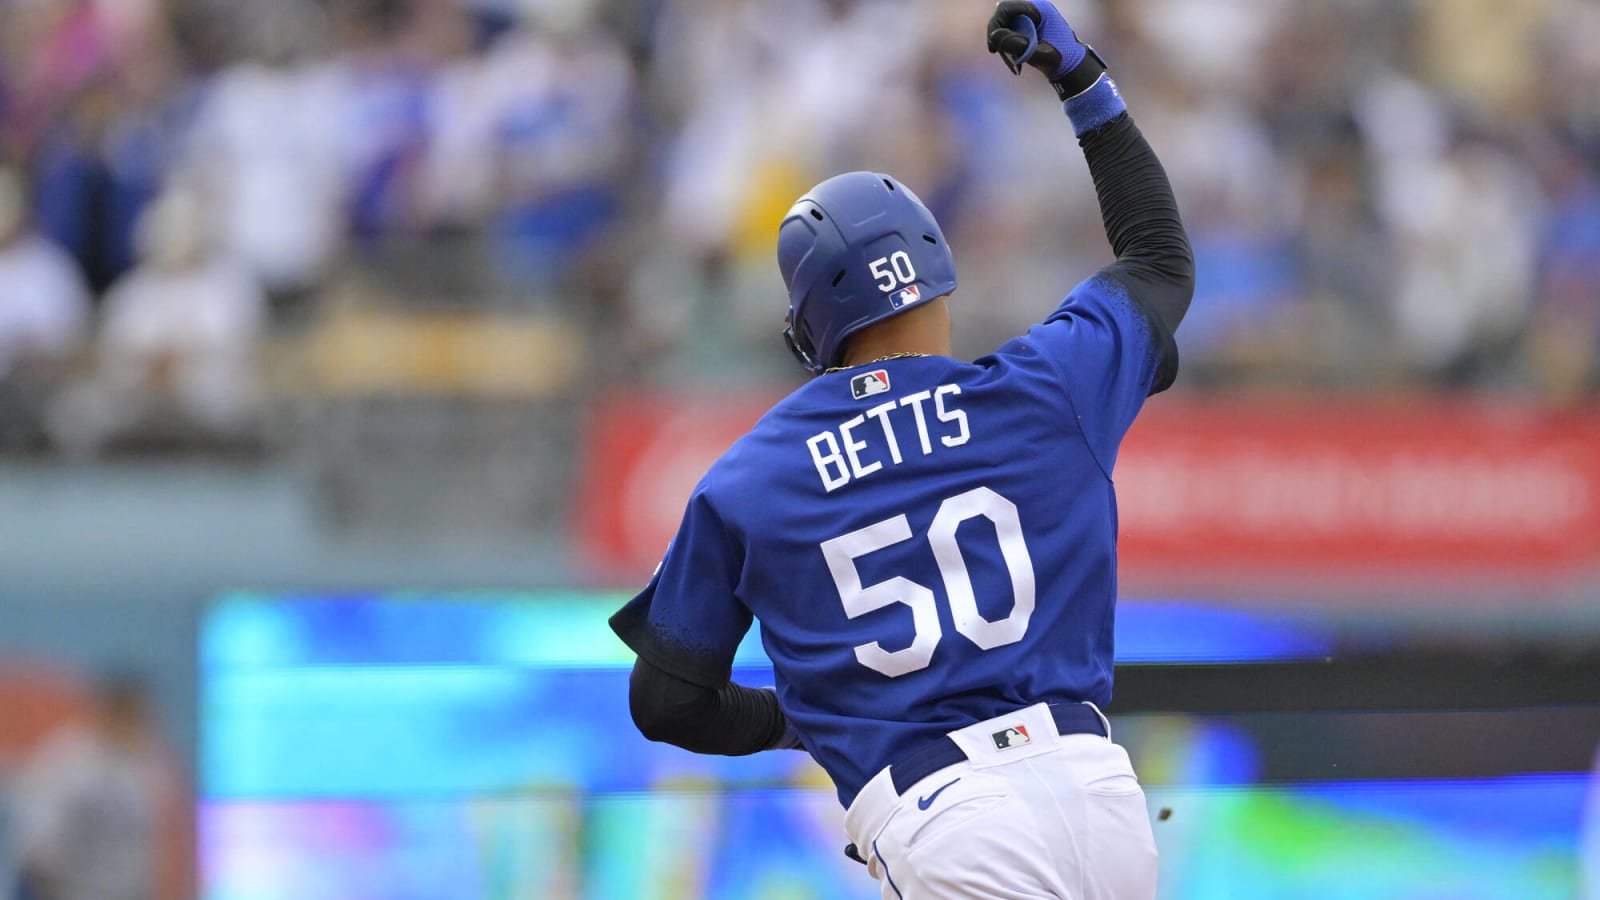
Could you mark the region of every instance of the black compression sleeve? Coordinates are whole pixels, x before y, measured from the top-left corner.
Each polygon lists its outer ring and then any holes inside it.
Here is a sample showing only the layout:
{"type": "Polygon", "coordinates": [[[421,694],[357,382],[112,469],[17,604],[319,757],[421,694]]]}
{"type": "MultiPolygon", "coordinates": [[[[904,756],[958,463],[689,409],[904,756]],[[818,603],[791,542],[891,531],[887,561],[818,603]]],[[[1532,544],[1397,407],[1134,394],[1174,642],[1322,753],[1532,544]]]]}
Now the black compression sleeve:
{"type": "Polygon", "coordinates": [[[783,747],[788,725],[773,691],[747,688],[730,682],[717,689],[706,688],[675,677],[641,658],[637,661],[630,679],[630,709],[637,728],[650,740],[668,743],[696,753],[741,756],[783,747]]]}
{"type": "MultiPolygon", "coordinates": [[[[1102,272],[1119,280],[1143,309],[1168,345],[1188,310],[1194,290],[1194,260],[1188,237],[1177,209],[1176,199],[1163,166],[1131,117],[1125,112],[1079,139],[1095,184],[1107,236],[1118,260],[1102,272]]],[[[1157,391],[1169,385],[1176,368],[1176,345],[1163,348],[1163,355],[1172,357],[1162,365],[1172,370],[1156,378],[1157,391]]]]}

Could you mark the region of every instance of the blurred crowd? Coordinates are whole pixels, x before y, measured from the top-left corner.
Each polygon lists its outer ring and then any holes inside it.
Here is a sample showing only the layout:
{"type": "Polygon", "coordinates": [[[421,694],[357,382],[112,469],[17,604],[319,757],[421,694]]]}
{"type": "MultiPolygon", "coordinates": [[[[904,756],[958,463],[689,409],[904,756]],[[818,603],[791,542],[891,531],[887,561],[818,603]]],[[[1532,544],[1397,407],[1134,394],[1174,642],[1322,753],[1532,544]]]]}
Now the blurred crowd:
{"type": "Polygon", "coordinates": [[[91,686],[65,675],[55,667],[0,662],[0,699],[6,703],[7,717],[0,721],[0,899],[23,900],[180,900],[193,896],[192,794],[153,713],[144,682],[130,672],[107,672],[91,686]]]}
{"type": "MultiPolygon", "coordinates": [[[[1109,259],[1090,183],[1059,107],[1042,84],[1018,85],[983,48],[983,0],[0,0],[0,448],[87,455],[154,442],[226,447],[258,441],[284,399],[315,389],[292,360],[357,309],[410,314],[561,323],[581,346],[580,385],[794,383],[780,340],[785,296],[771,256],[778,223],[791,201],[820,178],[857,167],[889,171],[917,189],[943,221],[961,268],[957,350],[976,357],[1039,318],[1072,284],[1109,259]]],[[[1600,17],[1588,0],[1068,0],[1060,5],[1110,62],[1136,116],[1170,169],[1198,254],[1199,290],[1182,338],[1187,386],[1254,384],[1385,390],[1416,387],[1505,391],[1568,402],[1600,391],[1600,17]]],[[[489,353],[536,353],[518,340],[488,341],[489,353]]]]}

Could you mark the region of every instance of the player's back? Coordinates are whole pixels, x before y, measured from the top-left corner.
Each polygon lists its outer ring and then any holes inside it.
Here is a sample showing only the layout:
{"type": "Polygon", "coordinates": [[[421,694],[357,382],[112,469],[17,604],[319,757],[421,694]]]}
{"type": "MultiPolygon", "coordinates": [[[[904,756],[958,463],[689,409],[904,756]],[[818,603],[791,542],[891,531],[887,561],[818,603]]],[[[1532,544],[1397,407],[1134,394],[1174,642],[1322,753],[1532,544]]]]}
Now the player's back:
{"type": "Polygon", "coordinates": [[[736,594],[762,624],[764,645],[775,663],[783,708],[838,787],[846,805],[867,778],[908,751],[955,728],[1034,703],[1110,699],[1114,594],[1116,506],[1109,476],[1116,445],[1139,403],[1124,413],[1076,397],[1050,342],[1029,336],[971,365],[940,356],[893,359],[819,377],[779,404],[713,468],[702,487],[742,549],[736,594]],[[1087,419],[1116,419],[1098,431],[1087,419]]]}

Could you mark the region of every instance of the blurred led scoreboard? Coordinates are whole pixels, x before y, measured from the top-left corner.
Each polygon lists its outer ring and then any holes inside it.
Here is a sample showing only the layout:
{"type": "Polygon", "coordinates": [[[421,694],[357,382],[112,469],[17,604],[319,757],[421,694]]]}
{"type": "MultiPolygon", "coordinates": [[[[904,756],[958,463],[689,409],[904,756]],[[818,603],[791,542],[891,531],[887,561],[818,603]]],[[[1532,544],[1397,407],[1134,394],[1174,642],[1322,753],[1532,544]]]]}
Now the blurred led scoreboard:
{"type": "MultiPolygon", "coordinates": [[[[201,865],[205,897],[215,900],[451,900],[455,898],[870,898],[878,893],[863,869],[842,856],[842,817],[830,785],[804,754],[789,752],[734,759],[700,757],[641,739],[632,727],[625,694],[631,655],[606,628],[606,616],[626,598],[607,594],[393,594],[358,596],[230,595],[213,604],[202,628],[201,865]]],[[[1180,810],[1156,829],[1163,856],[1163,897],[1571,897],[1577,892],[1576,842],[1585,784],[1579,776],[1532,776],[1467,782],[1397,781],[1265,786],[1248,784],[1250,747],[1225,726],[1185,721],[1187,749],[1214,760],[1197,783],[1150,787],[1151,804],[1180,810]]],[[[1302,624],[1180,603],[1124,602],[1117,618],[1119,658],[1123,664],[1266,662],[1321,658],[1331,639],[1302,624]]],[[[754,630],[739,652],[734,676],[747,684],[771,683],[771,671],[754,630]]]]}

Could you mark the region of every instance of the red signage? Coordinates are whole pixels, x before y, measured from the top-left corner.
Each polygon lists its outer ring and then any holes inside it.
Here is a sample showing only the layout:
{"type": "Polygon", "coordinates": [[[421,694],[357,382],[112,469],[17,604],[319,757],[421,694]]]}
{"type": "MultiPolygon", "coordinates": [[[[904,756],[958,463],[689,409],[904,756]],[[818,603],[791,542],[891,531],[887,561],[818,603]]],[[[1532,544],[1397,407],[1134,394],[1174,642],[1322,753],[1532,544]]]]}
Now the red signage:
{"type": "Polygon", "coordinates": [[[1600,416],[1429,401],[1399,404],[1301,399],[1291,403],[1153,402],[1126,440],[1116,473],[1122,528],[1120,546],[1124,578],[1185,582],[1251,581],[1269,577],[1371,577],[1476,584],[1483,579],[1547,580],[1600,564],[1600,416]]]}
{"type": "MultiPolygon", "coordinates": [[[[1553,412],[1432,400],[1401,403],[1297,398],[1292,401],[1218,401],[1165,397],[1151,403],[1125,442],[1117,467],[1122,577],[1130,588],[1305,586],[1309,592],[1346,580],[1417,581],[1454,587],[1569,579],[1587,568],[1600,570],[1600,414],[1553,412]]],[[[605,403],[593,418],[579,503],[581,545],[606,576],[641,577],[653,568],[678,525],[687,497],[710,464],[754,424],[775,398],[705,399],[634,397],[605,403]]]]}
{"type": "Polygon", "coordinates": [[[692,491],[715,460],[752,427],[780,396],[720,398],[642,395],[614,398],[599,405],[590,421],[576,505],[579,542],[590,562],[607,577],[640,578],[653,570],[675,534],[692,491]]]}

